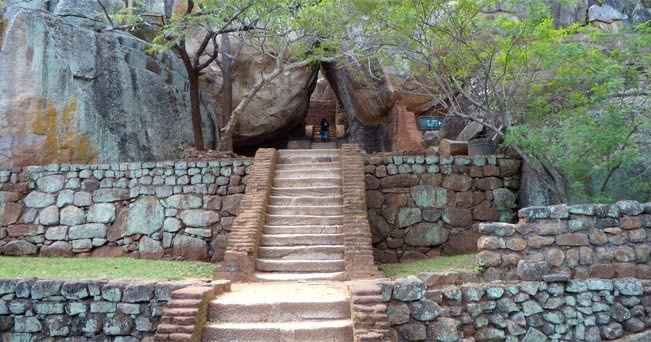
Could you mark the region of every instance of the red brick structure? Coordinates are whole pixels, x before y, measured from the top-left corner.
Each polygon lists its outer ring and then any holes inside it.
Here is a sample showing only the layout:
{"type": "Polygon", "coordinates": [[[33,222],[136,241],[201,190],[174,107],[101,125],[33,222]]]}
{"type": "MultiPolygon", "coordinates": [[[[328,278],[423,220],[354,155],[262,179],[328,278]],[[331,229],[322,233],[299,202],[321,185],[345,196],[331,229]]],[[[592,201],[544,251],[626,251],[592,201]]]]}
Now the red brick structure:
{"type": "Polygon", "coordinates": [[[202,333],[207,320],[207,314],[210,301],[222,293],[230,291],[230,281],[218,281],[213,282],[207,286],[192,286],[177,290],[172,293],[172,300],[164,309],[160,325],[158,326],[154,340],[158,342],[198,342],[202,341],[202,333]]]}
{"type": "Polygon", "coordinates": [[[233,224],[228,243],[222,267],[218,270],[217,277],[238,281],[247,281],[255,274],[257,253],[259,242],[266,219],[266,211],[269,200],[277,157],[276,149],[259,149],[255,156],[252,174],[249,177],[247,191],[240,204],[240,212],[233,224]]]}
{"type": "Polygon", "coordinates": [[[387,313],[387,305],[384,299],[381,285],[376,280],[371,281],[361,281],[352,283],[350,286],[352,294],[352,308],[355,336],[355,342],[383,342],[396,341],[397,337],[394,330],[392,330],[387,313]]]}
{"type": "Polygon", "coordinates": [[[401,151],[420,152],[424,150],[423,136],[417,125],[416,115],[412,112],[408,111],[403,105],[397,104],[393,106],[391,114],[393,120],[392,139],[394,151],[401,151]]]}
{"type": "Polygon", "coordinates": [[[305,125],[311,125],[318,126],[323,118],[327,119],[331,126],[335,127],[335,121],[336,117],[335,114],[337,110],[337,99],[335,94],[330,85],[325,78],[318,81],[318,82],[311,96],[309,108],[305,118],[305,125]]]}
{"type": "Polygon", "coordinates": [[[344,240],[345,249],[344,256],[347,274],[350,279],[359,279],[375,277],[380,274],[374,263],[372,238],[366,205],[366,190],[364,168],[364,161],[357,145],[345,144],[340,151],[340,159],[343,180],[344,222],[343,230],[345,235],[344,240]]]}

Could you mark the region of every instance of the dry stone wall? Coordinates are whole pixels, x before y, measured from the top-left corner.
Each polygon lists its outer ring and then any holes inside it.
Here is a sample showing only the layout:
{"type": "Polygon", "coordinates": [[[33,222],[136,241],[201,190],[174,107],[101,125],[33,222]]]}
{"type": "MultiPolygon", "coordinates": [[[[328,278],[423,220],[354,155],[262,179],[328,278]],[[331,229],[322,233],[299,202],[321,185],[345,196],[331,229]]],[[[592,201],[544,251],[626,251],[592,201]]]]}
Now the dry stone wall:
{"type": "Polygon", "coordinates": [[[21,172],[13,171],[0,173],[0,181],[5,181],[0,192],[0,255],[83,256],[120,256],[125,255],[148,258],[168,257],[201,260],[220,260],[223,256],[228,232],[238,211],[240,198],[245,191],[247,177],[252,163],[250,159],[132,163],[98,165],[54,165],[30,167],[21,172]]]}
{"type": "Polygon", "coordinates": [[[28,280],[0,280],[0,340],[16,342],[25,341],[112,341],[131,342],[152,340],[160,321],[164,307],[171,301],[173,291],[190,285],[189,283],[173,282],[134,282],[98,281],[28,280]]]}
{"type": "Polygon", "coordinates": [[[524,208],[519,211],[520,221],[516,224],[494,223],[481,224],[479,230],[482,235],[477,243],[479,248],[478,263],[486,269],[484,275],[488,279],[512,279],[539,280],[549,275],[562,274],[566,277],[577,278],[597,277],[599,278],[634,277],[651,280],[651,203],[643,204],[633,201],[621,201],[611,205],[589,204],[568,206],[564,205],[524,208]]]}
{"type": "Polygon", "coordinates": [[[389,155],[369,155],[366,160],[366,178],[368,214],[373,233],[376,260],[383,263],[425,258],[443,254],[449,255],[476,251],[476,243],[479,236],[477,222],[512,222],[516,215],[516,194],[518,190],[521,161],[504,155],[469,157],[465,156],[443,157],[434,154],[422,155],[389,155]]]}
{"type": "Polygon", "coordinates": [[[616,340],[622,342],[643,342],[651,340],[651,284],[633,278],[573,280],[560,282],[544,281],[509,283],[478,283],[459,286],[432,287],[427,276],[421,278],[412,276],[384,285],[383,298],[386,304],[388,320],[399,336],[399,341],[521,341],[525,342],[552,341],[596,341],[616,340]]]}

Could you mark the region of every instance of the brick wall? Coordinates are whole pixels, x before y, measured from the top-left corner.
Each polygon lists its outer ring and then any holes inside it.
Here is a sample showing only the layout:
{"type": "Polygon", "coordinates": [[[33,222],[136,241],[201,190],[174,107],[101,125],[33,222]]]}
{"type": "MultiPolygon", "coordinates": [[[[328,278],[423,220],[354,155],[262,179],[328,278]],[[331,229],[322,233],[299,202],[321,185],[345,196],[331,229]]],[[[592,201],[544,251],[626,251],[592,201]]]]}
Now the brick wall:
{"type": "Polygon", "coordinates": [[[589,204],[568,206],[564,205],[524,208],[519,211],[519,222],[515,224],[497,224],[489,223],[480,225],[481,237],[478,242],[479,250],[478,262],[486,268],[485,276],[489,278],[521,279],[536,280],[550,273],[564,273],[577,278],[598,277],[603,278],[626,277],[651,278],[651,203],[643,204],[633,201],[622,201],[612,205],[589,204]]]}
{"type": "Polygon", "coordinates": [[[366,205],[363,165],[363,159],[358,146],[351,144],[345,144],[340,151],[340,161],[342,170],[343,216],[344,248],[344,256],[347,276],[351,279],[360,279],[373,277],[379,274],[374,262],[372,243],[372,235],[368,220],[366,205]]]}
{"type": "Polygon", "coordinates": [[[515,219],[516,207],[516,194],[519,187],[520,161],[503,155],[470,157],[463,156],[443,157],[433,154],[403,155],[387,154],[368,156],[365,164],[368,213],[373,235],[376,260],[383,263],[425,258],[443,254],[448,255],[466,253],[476,251],[476,244],[479,236],[477,223],[498,221],[511,222],[515,219]]]}
{"type": "Polygon", "coordinates": [[[223,263],[217,271],[217,277],[238,281],[252,280],[255,272],[258,245],[266,222],[267,208],[270,197],[276,162],[278,157],[275,149],[259,149],[256,154],[252,171],[248,183],[248,190],[240,204],[240,212],[233,224],[223,263]]]}
{"type": "Polygon", "coordinates": [[[223,258],[227,235],[238,210],[240,200],[246,188],[247,175],[253,162],[249,159],[224,160],[109,164],[105,165],[74,165],[66,164],[29,167],[20,171],[0,171],[0,255],[83,256],[128,256],[151,258],[169,257],[202,260],[219,260],[223,258]]]}

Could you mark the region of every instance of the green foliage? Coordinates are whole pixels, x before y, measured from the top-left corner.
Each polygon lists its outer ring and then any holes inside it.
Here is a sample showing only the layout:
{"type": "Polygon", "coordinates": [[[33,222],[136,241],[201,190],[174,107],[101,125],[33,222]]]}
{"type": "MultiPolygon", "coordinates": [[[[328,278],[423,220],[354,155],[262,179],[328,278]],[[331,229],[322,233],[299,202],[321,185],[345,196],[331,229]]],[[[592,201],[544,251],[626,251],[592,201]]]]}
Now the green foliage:
{"type": "Polygon", "coordinates": [[[555,27],[547,6],[541,1],[514,1],[528,15],[524,18],[505,13],[485,14],[482,8],[494,8],[495,1],[410,0],[406,1],[379,0],[374,2],[356,1],[359,13],[365,12],[372,21],[366,28],[366,33],[378,41],[380,54],[389,65],[405,65],[410,73],[427,77],[452,114],[474,116],[499,128],[507,127],[505,141],[530,157],[559,170],[567,182],[575,200],[611,200],[605,196],[613,173],[634,164],[642,156],[635,143],[635,134],[649,126],[648,75],[651,56],[651,24],[639,26],[635,31],[616,35],[606,34],[588,27],[573,26],[559,29],[555,27]]]}

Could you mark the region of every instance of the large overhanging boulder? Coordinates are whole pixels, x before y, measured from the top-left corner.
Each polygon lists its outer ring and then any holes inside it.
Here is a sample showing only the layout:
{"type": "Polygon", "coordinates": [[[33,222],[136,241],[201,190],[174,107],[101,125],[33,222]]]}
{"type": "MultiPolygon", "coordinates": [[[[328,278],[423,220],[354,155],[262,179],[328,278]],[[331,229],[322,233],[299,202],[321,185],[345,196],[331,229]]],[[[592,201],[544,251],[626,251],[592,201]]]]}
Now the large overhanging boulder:
{"type": "Polygon", "coordinates": [[[59,162],[109,162],[135,160],[144,161],[177,158],[178,146],[192,143],[192,135],[186,73],[179,60],[170,54],[155,57],[146,53],[147,44],[127,34],[116,32],[98,32],[69,23],[65,19],[47,12],[35,1],[23,3],[36,9],[23,8],[10,5],[4,19],[4,34],[0,51],[0,148],[0,165],[13,166],[59,162]]]}
{"type": "MultiPolygon", "coordinates": [[[[306,66],[286,71],[276,78],[264,85],[249,104],[245,108],[238,123],[235,141],[237,146],[257,145],[279,138],[286,139],[288,132],[304,124],[304,118],[308,110],[310,96],[316,84],[319,70],[318,66],[306,66]]],[[[231,42],[233,93],[233,109],[237,106],[244,97],[264,75],[272,74],[276,69],[276,60],[269,56],[262,54],[258,49],[242,44],[240,39],[233,35],[231,42]]],[[[202,79],[203,98],[205,103],[219,112],[223,110],[224,98],[222,88],[224,81],[222,71],[217,64],[213,63],[204,71],[202,79]]],[[[203,38],[203,34],[199,33],[194,35],[192,41],[189,45],[190,50],[194,51],[203,38]]],[[[292,62],[288,61],[286,65],[292,62]]]]}
{"type": "Polygon", "coordinates": [[[350,142],[359,144],[368,152],[386,151],[391,149],[391,136],[389,118],[396,99],[392,86],[378,62],[371,60],[364,63],[351,58],[346,60],[323,64],[323,69],[327,78],[336,94],[340,104],[347,115],[348,127],[347,135],[350,142]]]}

